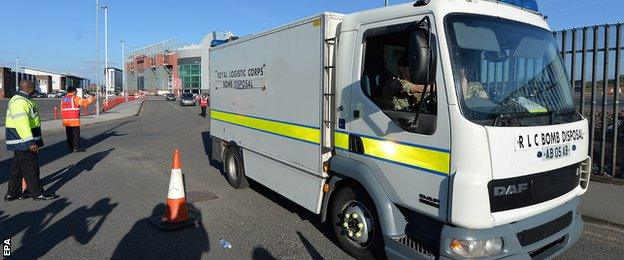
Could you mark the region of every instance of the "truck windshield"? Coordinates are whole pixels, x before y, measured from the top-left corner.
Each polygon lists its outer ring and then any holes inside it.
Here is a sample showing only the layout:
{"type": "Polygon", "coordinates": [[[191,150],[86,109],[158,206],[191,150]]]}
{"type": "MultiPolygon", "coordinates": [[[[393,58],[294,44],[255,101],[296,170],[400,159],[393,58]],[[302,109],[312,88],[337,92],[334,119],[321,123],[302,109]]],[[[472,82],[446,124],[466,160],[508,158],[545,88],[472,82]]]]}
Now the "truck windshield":
{"type": "Polygon", "coordinates": [[[528,126],[562,124],[582,119],[574,108],[570,87],[562,61],[559,57],[552,33],[544,29],[521,23],[493,17],[457,14],[448,16],[445,21],[457,94],[463,115],[468,119],[478,124],[498,126],[528,126]]]}

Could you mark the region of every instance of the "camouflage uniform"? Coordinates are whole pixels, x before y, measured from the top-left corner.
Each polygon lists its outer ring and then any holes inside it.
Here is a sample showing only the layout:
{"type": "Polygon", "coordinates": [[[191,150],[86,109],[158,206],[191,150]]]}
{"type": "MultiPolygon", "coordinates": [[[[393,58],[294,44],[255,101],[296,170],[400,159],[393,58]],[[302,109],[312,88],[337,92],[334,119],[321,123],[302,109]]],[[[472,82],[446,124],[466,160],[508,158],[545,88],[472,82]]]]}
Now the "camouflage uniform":
{"type": "MultiPolygon", "coordinates": [[[[391,78],[387,83],[383,95],[386,102],[384,109],[388,109],[398,111],[410,111],[410,104],[409,99],[410,95],[409,93],[412,83],[407,80],[396,78],[391,78]]],[[[415,96],[419,101],[421,93],[418,93],[415,96]]]]}
{"type": "Polygon", "coordinates": [[[468,82],[468,85],[467,90],[464,91],[464,99],[470,99],[476,97],[482,98],[484,99],[488,99],[489,97],[487,93],[479,82],[468,82]]]}

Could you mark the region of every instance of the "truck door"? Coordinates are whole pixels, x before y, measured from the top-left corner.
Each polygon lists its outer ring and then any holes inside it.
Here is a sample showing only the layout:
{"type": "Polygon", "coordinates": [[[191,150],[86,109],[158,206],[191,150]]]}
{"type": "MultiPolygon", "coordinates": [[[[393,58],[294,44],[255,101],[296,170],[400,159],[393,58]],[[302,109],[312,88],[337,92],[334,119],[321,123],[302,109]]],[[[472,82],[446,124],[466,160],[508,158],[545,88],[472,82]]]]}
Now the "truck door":
{"type": "MultiPolygon", "coordinates": [[[[420,92],[410,93],[410,89],[420,89],[410,82],[410,64],[407,60],[412,32],[418,30],[422,32],[428,31],[416,25],[425,16],[419,16],[378,22],[361,26],[356,39],[352,79],[355,84],[351,84],[349,117],[348,124],[349,156],[353,159],[366,164],[373,172],[392,201],[404,207],[414,209],[434,217],[445,218],[450,160],[450,130],[447,104],[440,63],[436,62],[431,76],[436,79],[423,94],[423,84],[420,92]],[[416,121],[415,116],[419,107],[420,112],[416,121]]],[[[435,29],[431,33],[434,56],[438,56],[439,49],[435,29]]],[[[430,28],[435,28],[433,23],[430,28]]]]}

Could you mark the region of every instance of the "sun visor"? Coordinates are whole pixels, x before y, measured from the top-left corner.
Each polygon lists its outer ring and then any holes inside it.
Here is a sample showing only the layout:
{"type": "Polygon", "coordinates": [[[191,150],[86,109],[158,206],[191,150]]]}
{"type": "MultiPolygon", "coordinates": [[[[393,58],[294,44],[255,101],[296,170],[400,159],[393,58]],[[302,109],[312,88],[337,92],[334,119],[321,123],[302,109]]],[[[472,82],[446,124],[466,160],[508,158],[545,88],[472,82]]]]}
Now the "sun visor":
{"type": "Polygon", "coordinates": [[[494,31],[488,28],[482,27],[477,27],[469,26],[464,23],[459,22],[455,22],[453,25],[458,45],[462,48],[466,49],[487,51],[500,52],[501,50],[500,45],[494,31]]]}

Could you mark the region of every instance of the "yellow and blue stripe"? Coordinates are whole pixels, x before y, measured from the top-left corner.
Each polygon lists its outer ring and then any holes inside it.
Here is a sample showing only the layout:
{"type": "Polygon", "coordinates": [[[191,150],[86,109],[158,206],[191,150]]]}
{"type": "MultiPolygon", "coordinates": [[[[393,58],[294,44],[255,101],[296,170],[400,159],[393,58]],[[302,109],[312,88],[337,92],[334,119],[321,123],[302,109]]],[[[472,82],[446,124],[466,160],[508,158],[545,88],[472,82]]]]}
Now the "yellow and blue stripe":
{"type": "MultiPolygon", "coordinates": [[[[446,177],[449,173],[450,157],[450,150],[388,140],[375,137],[351,133],[361,138],[364,150],[364,156],[403,166],[446,177]]],[[[304,125],[264,118],[211,109],[210,113],[211,119],[283,137],[316,145],[320,145],[320,131],[319,127],[304,125]]],[[[349,151],[349,133],[340,131],[334,132],[334,144],[335,148],[349,151]]]]}
{"type": "MultiPolygon", "coordinates": [[[[361,138],[365,156],[395,164],[446,177],[449,173],[450,161],[450,150],[407,143],[388,140],[374,137],[351,133],[351,135],[355,135],[361,138]]],[[[349,150],[349,133],[337,131],[334,136],[335,147],[339,149],[349,150]]]]}
{"type": "Polygon", "coordinates": [[[259,131],[308,143],[317,145],[320,144],[320,131],[319,127],[309,126],[291,123],[269,119],[245,115],[222,111],[211,109],[210,113],[212,119],[232,124],[259,131]]]}

